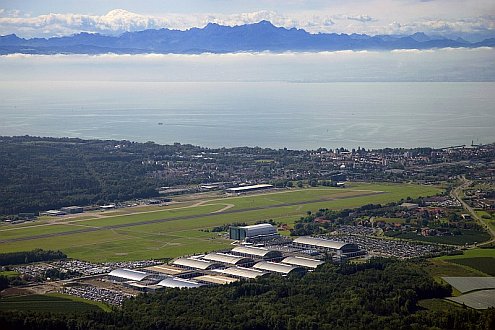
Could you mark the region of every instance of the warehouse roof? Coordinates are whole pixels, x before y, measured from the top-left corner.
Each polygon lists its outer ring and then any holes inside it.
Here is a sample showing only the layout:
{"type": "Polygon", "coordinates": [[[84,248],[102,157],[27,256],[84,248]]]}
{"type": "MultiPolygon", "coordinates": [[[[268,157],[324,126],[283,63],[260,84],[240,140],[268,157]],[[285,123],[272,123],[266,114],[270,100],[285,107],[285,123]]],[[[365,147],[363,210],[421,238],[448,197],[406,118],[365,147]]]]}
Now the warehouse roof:
{"type": "Polygon", "coordinates": [[[300,237],[296,238],[293,242],[299,244],[309,245],[314,246],[339,250],[347,246],[351,246],[354,244],[349,243],[341,242],[325,239],[306,236],[302,237],[300,237]]]}
{"type": "Polygon", "coordinates": [[[209,261],[202,260],[189,258],[180,258],[173,261],[174,266],[175,265],[196,269],[207,270],[212,269],[221,266],[220,264],[209,261]]]}
{"type": "Polygon", "coordinates": [[[192,281],[180,278],[172,277],[168,277],[159,282],[157,285],[164,287],[173,288],[194,288],[202,286],[202,284],[192,281]]]}
{"type": "Polygon", "coordinates": [[[230,277],[218,275],[203,275],[201,276],[195,277],[195,280],[213,284],[221,284],[219,285],[229,284],[238,281],[238,279],[230,277]]]}
{"type": "Polygon", "coordinates": [[[111,276],[129,280],[140,281],[151,275],[151,274],[145,272],[128,269],[122,268],[118,269],[116,269],[112,271],[107,275],[111,276]]]}
{"type": "Polygon", "coordinates": [[[262,261],[254,265],[253,268],[256,269],[260,270],[273,272],[278,273],[283,275],[287,275],[294,272],[305,272],[305,269],[301,267],[285,264],[272,262],[262,261]]]}
{"type": "Polygon", "coordinates": [[[320,265],[324,263],[324,261],[313,259],[301,257],[293,256],[295,257],[287,257],[281,261],[283,262],[281,263],[309,268],[315,269],[316,268],[320,265]]]}
{"type": "Polygon", "coordinates": [[[254,261],[250,258],[229,254],[221,253],[210,253],[206,255],[202,257],[202,258],[206,260],[218,262],[235,265],[240,265],[253,262],[254,261]]]}
{"type": "Polygon", "coordinates": [[[245,246],[237,246],[231,250],[232,252],[241,254],[257,256],[257,257],[270,258],[281,257],[282,253],[279,251],[270,250],[263,248],[259,247],[245,246]]]}
{"type": "Polygon", "coordinates": [[[183,273],[188,271],[182,268],[176,267],[169,265],[164,264],[160,265],[156,265],[145,268],[146,269],[152,271],[169,275],[175,275],[183,273]]]}
{"type": "Polygon", "coordinates": [[[230,275],[236,277],[248,279],[253,279],[262,276],[268,275],[270,273],[263,271],[250,268],[238,267],[229,267],[231,268],[223,269],[218,269],[213,271],[226,275],[230,275]]]}

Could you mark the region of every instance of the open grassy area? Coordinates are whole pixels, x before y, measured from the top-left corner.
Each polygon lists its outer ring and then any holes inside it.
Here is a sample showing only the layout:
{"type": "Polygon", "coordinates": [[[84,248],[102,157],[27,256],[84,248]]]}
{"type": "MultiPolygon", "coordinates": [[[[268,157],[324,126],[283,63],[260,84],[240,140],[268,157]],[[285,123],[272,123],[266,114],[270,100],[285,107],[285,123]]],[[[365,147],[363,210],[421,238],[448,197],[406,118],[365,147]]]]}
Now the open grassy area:
{"type": "Polygon", "coordinates": [[[0,252],[30,250],[34,248],[53,249],[60,249],[71,257],[92,261],[110,261],[173,257],[229,247],[231,242],[214,233],[204,231],[215,226],[236,222],[254,223],[258,221],[272,219],[278,222],[291,224],[309,210],[316,211],[321,208],[337,209],[357,207],[368,203],[386,203],[404,198],[434,195],[442,191],[436,187],[407,184],[353,184],[346,189],[325,187],[286,190],[243,196],[198,200],[185,206],[173,205],[154,211],[81,220],[70,220],[53,224],[35,223],[31,226],[0,228],[0,252]],[[17,238],[23,239],[19,241],[11,240],[17,238]]]}
{"type": "Polygon", "coordinates": [[[392,237],[403,239],[408,239],[426,242],[435,243],[445,244],[460,245],[479,243],[486,241],[490,239],[490,235],[486,232],[471,230],[461,230],[462,235],[447,236],[425,236],[419,235],[414,232],[387,232],[386,235],[392,237]]]}
{"type": "Polygon", "coordinates": [[[443,276],[463,277],[464,276],[484,276],[493,275],[493,269],[495,261],[495,249],[484,249],[479,248],[475,249],[464,250],[462,255],[441,256],[430,260],[430,264],[428,271],[436,278],[443,276]]]}
{"type": "Polygon", "coordinates": [[[422,308],[425,309],[433,311],[437,311],[454,310],[461,310],[462,308],[460,305],[447,300],[435,298],[433,299],[425,299],[418,301],[417,305],[422,308]]]}
{"type": "MultiPolygon", "coordinates": [[[[0,299],[0,311],[12,310],[44,312],[61,313],[77,313],[93,311],[103,308],[92,302],[89,302],[81,298],[73,299],[77,297],[69,297],[65,295],[60,295],[54,294],[52,295],[36,295],[18,296],[3,298],[0,299]]],[[[109,310],[107,306],[105,310],[109,310]]]]}
{"type": "Polygon", "coordinates": [[[475,257],[471,258],[452,259],[449,262],[458,264],[470,267],[489,275],[495,276],[495,258],[491,257],[475,257]]]}

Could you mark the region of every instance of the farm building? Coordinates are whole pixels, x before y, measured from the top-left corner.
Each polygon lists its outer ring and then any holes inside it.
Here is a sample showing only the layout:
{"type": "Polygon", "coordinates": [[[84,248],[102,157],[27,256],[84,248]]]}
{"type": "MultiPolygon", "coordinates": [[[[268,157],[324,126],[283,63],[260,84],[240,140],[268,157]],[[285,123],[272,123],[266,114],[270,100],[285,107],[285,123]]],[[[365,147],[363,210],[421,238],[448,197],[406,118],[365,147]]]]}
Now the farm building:
{"type": "Polygon", "coordinates": [[[232,276],[233,277],[243,279],[256,279],[254,278],[265,276],[269,274],[268,272],[260,270],[252,269],[253,268],[235,267],[229,267],[231,268],[222,269],[218,269],[214,270],[214,271],[224,275],[232,276]]]}
{"type": "Polygon", "coordinates": [[[191,258],[180,258],[173,261],[173,265],[188,269],[205,270],[209,270],[217,268],[223,266],[219,263],[191,258]]]}
{"type": "Polygon", "coordinates": [[[279,260],[283,257],[281,252],[276,250],[269,250],[265,248],[249,246],[237,246],[230,251],[234,254],[258,259],[271,260],[279,260]]]}
{"type": "Polygon", "coordinates": [[[306,269],[302,267],[298,266],[295,266],[281,263],[262,261],[254,265],[253,268],[259,270],[266,271],[279,274],[285,276],[297,273],[305,273],[306,269]]]}
{"type": "Polygon", "coordinates": [[[243,193],[260,190],[273,188],[273,185],[267,184],[256,184],[258,185],[243,186],[239,187],[231,188],[226,189],[226,192],[231,193],[243,193]]]}
{"type": "Polygon", "coordinates": [[[108,274],[109,278],[113,281],[119,282],[130,281],[141,281],[147,278],[148,277],[152,276],[152,274],[146,272],[128,269],[122,268],[118,269],[116,269],[112,271],[108,274]]]}
{"type": "Polygon", "coordinates": [[[319,265],[324,264],[324,261],[308,258],[295,256],[293,257],[287,257],[282,260],[282,263],[295,266],[299,266],[312,269],[316,269],[319,265]]]}
{"type": "Polygon", "coordinates": [[[210,253],[206,255],[201,258],[209,261],[218,262],[224,264],[232,265],[245,266],[249,266],[253,264],[254,264],[254,260],[250,258],[245,257],[231,254],[221,253],[210,253]]]}
{"type": "Polygon", "coordinates": [[[298,237],[293,241],[293,245],[304,248],[322,250],[335,253],[338,255],[343,255],[348,257],[353,256],[364,254],[364,251],[360,250],[356,244],[336,241],[330,240],[328,239],[305,236],[303,237],[298,237]]]}
{"type": "Polygon", "coordinates": [[[244,240],[248,238],[263,236],[270,236],[277,235],[277,231],[275,227],[270,224],[261,224],[246,226],[230,226],[229,233],[230,239],[237,240],[244,240]]]}

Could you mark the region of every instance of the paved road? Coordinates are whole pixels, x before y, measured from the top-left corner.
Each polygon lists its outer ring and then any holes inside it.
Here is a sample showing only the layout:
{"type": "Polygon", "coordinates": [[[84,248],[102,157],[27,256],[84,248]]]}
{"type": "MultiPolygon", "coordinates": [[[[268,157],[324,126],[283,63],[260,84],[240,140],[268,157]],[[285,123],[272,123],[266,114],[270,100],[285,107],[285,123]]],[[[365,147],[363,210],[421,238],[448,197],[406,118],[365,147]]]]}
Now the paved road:
{"type": "Polygon", "coordinates": [[[469,187],[472,182],[463,176],[461,179],[463,183],[451,191],[450,196],[458,200],[466,211],[471,214],[472,218],[479,222],[481,226],[487,230],[491,237],[491,239],[478,245],[486,245],[495,242],[495,231],[483,218],[479,217],[477,213],[460,197],[461,192],[465,189],[469,187]]]}
{"type": "Polygon", "coordinates": [[[0,240],[0,243],[6,243],[30,240],[45,238],[64,236],[76,234],[93,232],[103,230],[119,229],[122,228],[152,224],[161,223],[178,220],[183,220],[208,217],[214,217],[220,214],[230,214],[253,211],[276,208],[301,205],[345,199],[369,196],[385,193],[383,192],[371,192],[350,196],[346,196],[313,200],[303,202],[285,203],[267,206],[247,208],[236,210],[225,210],[227,211],[211,214],[202,214],[186,216],[182,216],[163,219],[158,219],[138,222],[118,224],[114,225],[98,227],[89,227],[65,232],[34,235],[3,240],[0,240]]]}

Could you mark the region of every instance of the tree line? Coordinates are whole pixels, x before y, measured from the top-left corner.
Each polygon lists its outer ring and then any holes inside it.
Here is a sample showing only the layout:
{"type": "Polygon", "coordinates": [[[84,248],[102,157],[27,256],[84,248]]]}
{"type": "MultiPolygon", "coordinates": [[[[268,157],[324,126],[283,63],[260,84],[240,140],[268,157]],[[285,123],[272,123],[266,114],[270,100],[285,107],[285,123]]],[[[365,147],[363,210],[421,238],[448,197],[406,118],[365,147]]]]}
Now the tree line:
{"type": "Polygon", "coordinates": [[[420,299],[438,298],[450,295],[451,287],[437,283],[416,263],[381,259],[374,259],[364,264],[338,266],[327,264],[306,275],[284,278],[277,276],[248,281],[243,281],[227,285],[184,290],[170,289],[154,294],[143,294],[124,302],[123,307],[109,313],[97,312],[66,315],[60,314],[41,314],[25,312],[0,312],[0,328],[5,329],[207,329],[418,329],[493,329],[495,324],[495,313],[493,309],[479,311],[461,308],[435,311],[421,309],[417,303],[420,299]]]}

